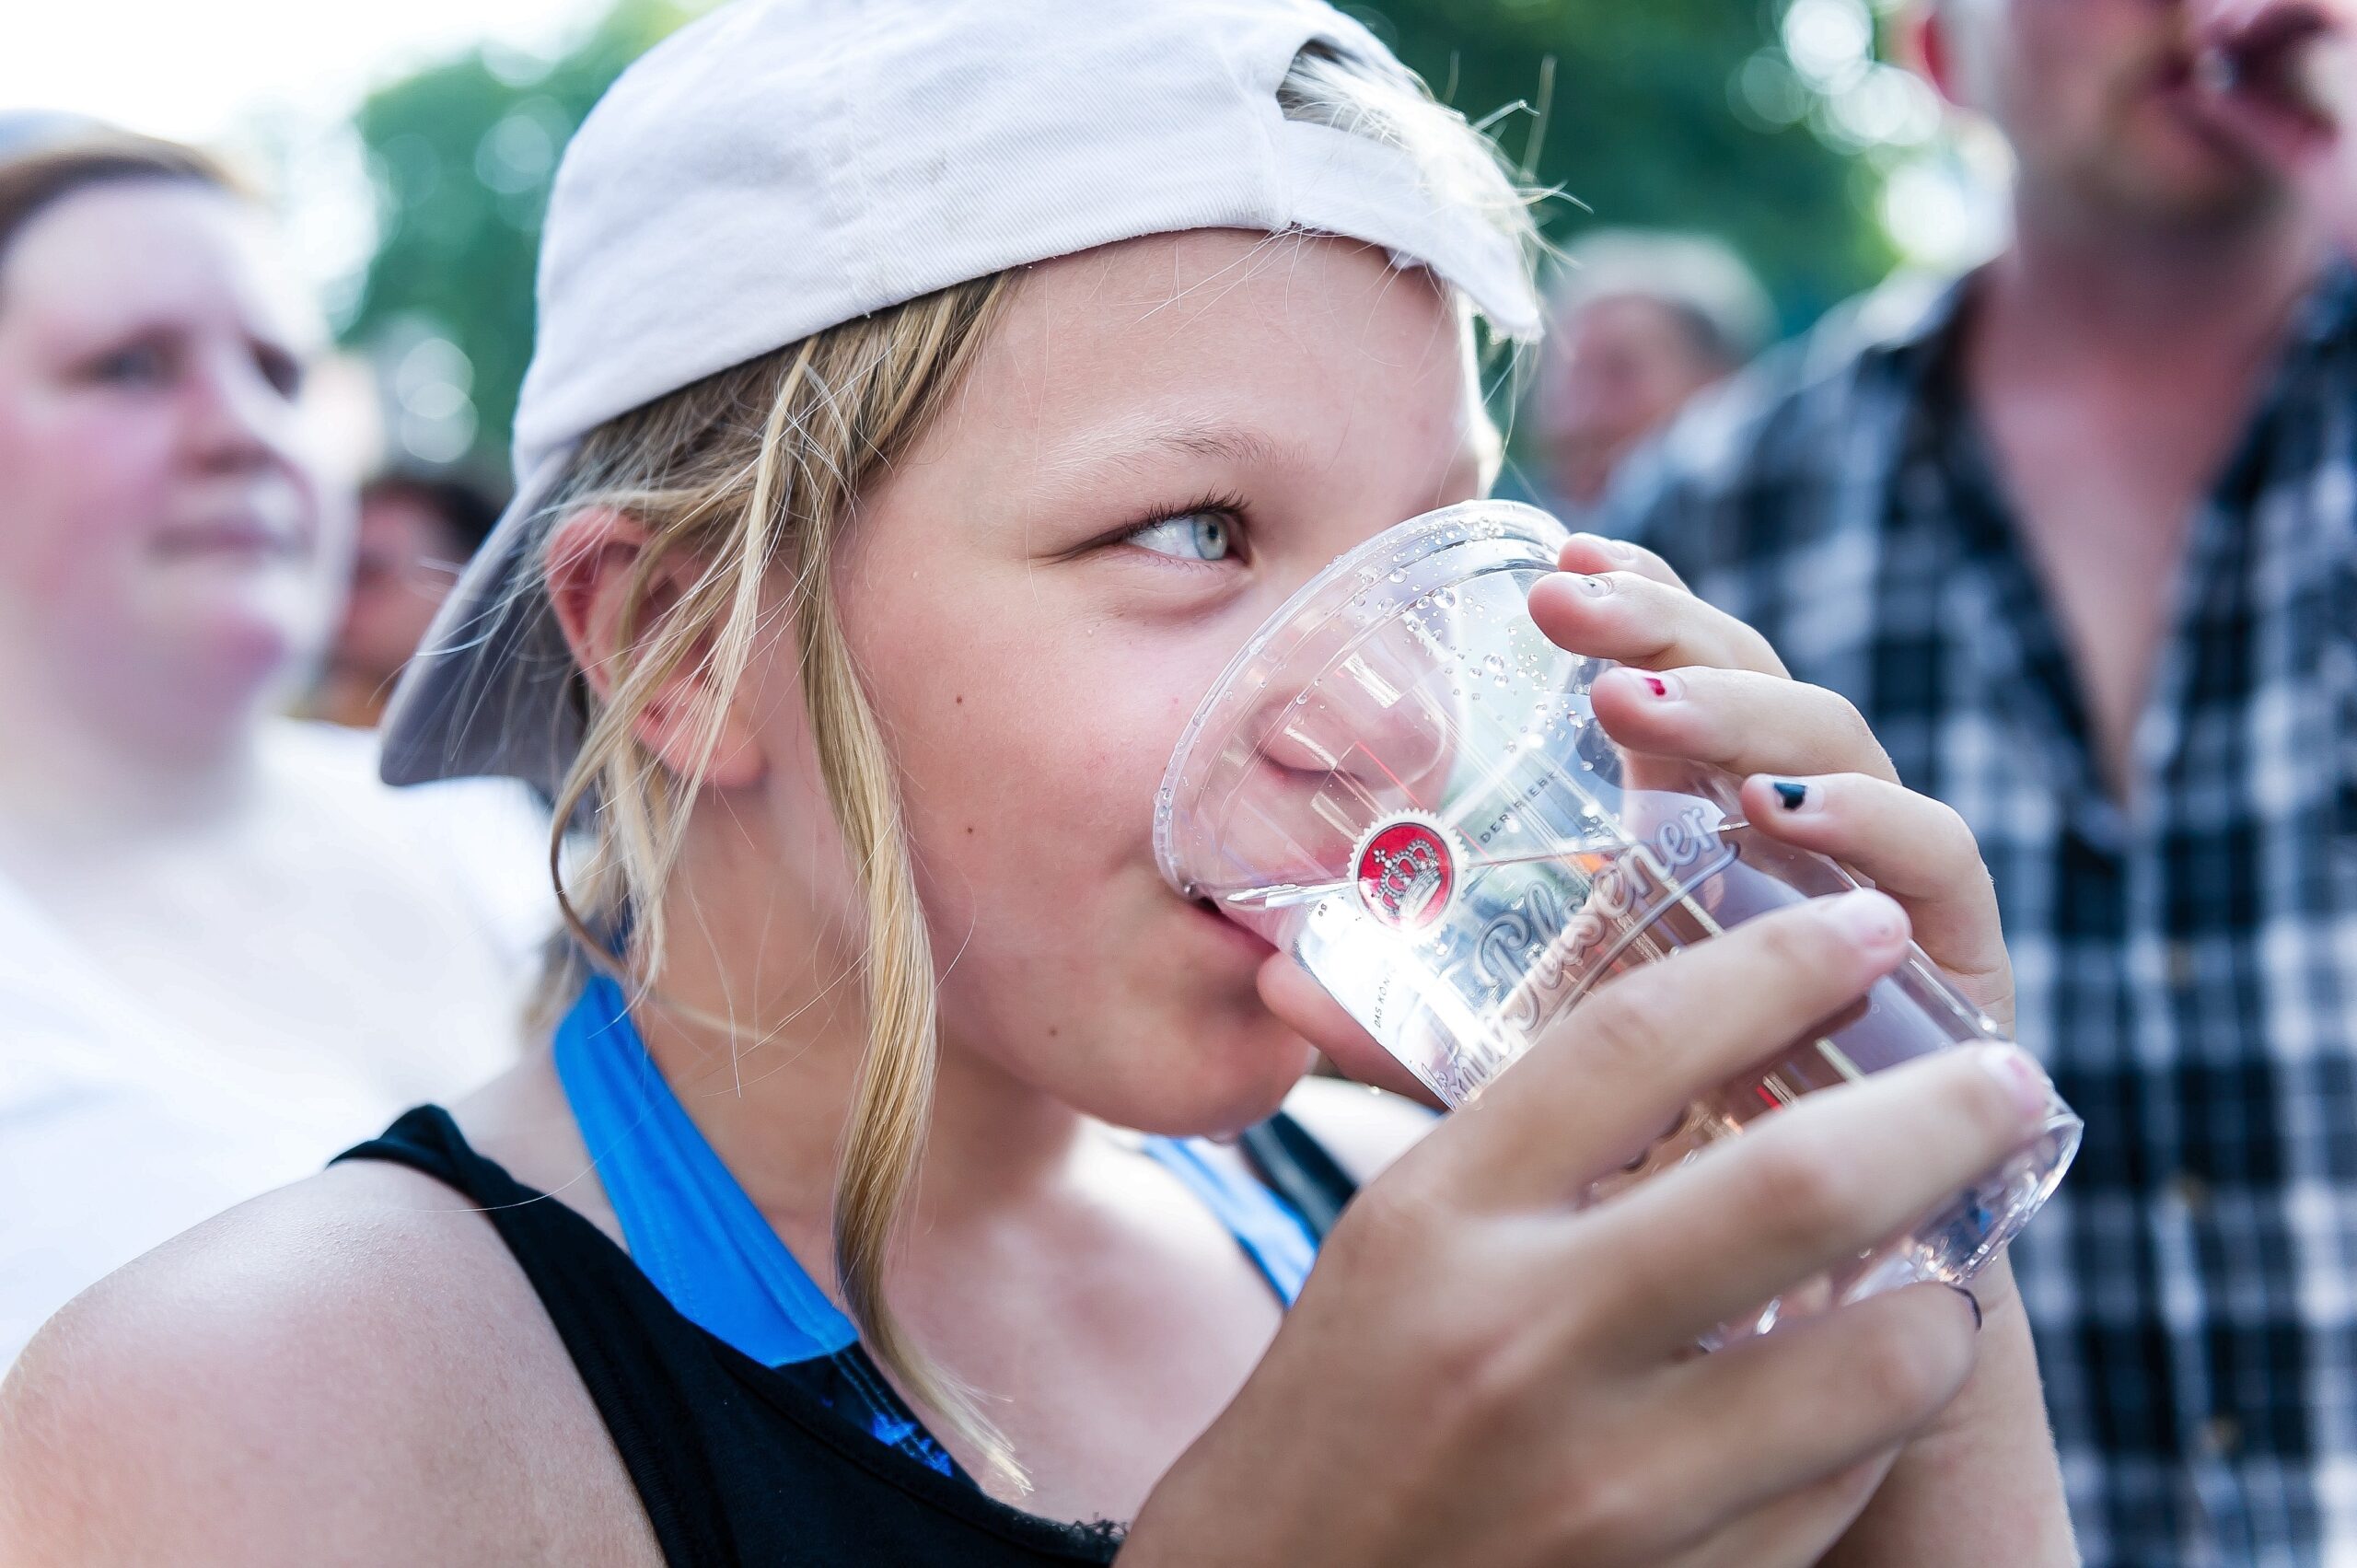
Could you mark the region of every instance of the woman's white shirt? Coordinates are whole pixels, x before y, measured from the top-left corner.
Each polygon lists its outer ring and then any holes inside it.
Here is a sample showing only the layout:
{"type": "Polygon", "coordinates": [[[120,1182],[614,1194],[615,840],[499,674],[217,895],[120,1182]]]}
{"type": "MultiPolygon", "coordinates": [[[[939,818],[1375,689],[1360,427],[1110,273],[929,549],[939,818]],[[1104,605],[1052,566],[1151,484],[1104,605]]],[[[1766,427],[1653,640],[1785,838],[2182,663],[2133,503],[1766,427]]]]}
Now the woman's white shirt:
{"type": "Polygon", "coordinates": [[[0,877],[0,1366],[50,1312],[102,1274],[219,1209],[308,1173],[412,1104],[463,1095],[512,1061],[540,945],[555,923],[547,875],[547,817],[520,786],[481,780],[396,792],[376,781],[373,734],[275,720],[262,739],[256,796],[230,823],[24,856],[17,879],[0,877]]]}

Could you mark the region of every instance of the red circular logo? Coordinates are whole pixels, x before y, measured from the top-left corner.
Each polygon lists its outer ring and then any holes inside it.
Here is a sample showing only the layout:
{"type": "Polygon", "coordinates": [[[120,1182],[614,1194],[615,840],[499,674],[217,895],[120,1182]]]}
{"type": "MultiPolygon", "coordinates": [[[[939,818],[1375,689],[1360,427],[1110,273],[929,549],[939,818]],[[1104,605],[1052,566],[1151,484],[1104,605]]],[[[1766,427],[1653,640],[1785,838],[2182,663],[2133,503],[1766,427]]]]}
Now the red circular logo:
{"type": "Polygon", "coordinates": [[[1377,920],[1401,931],[1417,932],[1437,922],[1446,911],[1455,889],[1455,865],[1448,840],[1437,825],[1419,818],[1405,818],[1380,825],[1364,839],[1354,860],[1353,879],[1362,906],[1377,920]]]}

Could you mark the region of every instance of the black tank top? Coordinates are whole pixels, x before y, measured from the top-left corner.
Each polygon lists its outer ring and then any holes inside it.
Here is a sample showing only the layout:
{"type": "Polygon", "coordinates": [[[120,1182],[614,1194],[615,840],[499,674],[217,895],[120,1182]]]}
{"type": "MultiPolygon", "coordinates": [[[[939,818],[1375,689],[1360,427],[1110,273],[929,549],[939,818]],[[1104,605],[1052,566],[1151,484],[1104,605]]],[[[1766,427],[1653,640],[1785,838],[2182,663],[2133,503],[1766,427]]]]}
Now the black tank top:
{"type": "MultiPolygon", "coordinates": [[[[679,1314],[608,1235],[569,1207],[525,1186],[472,1150],[445,1110],[425,1106],[404,1114],[382,1137],[340,1156],[399,1163],[435,1179],[482,1208],[540,1297],[612,1436],[648,1516],[668,1568],[881,1568],[902,1564],[946,1568],[1111,1562],[1120,1542],[1116,1527],[1056,1522],[1000,1504],[961,1476],[945,1475],[846,1419],[800,1379],[750,1359],[679,1314]]],[[[1298,1124],[1281,1115],[1245,1134],[1244,1151],[1259,1173],[1321,1239],[1353,1191],[1352,1180],[1298,1124]]]]}

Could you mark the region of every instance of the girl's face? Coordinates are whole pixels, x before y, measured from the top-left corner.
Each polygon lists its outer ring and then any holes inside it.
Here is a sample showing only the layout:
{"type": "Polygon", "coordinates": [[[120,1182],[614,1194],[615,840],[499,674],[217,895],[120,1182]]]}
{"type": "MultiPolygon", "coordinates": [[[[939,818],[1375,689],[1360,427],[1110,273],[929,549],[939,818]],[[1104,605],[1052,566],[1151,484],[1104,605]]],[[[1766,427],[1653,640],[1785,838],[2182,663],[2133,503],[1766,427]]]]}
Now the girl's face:
{"type": "Polygon", "coordinates": [[[1154,792],[1185,721],[1230,656],[1294,590],[1339,554],[1401,518],[1482,494],[1492,473],[1497,436],[1481,410],[1464,328],[1434,279],[1351,242],[1216,230],[1141,239],[1033,268],[937,424],[862,505],[836,586],[847,632],[901,768],[909,830],[939,965],[945,1050],[969,1051],[1083,1111],[1155,1132],[1233,1131],[1270,1113],[1310,1062],[1307,1047],[1263,1009],[1254,981],[1268,946],[1167,889],[1150,846],[1154,792]]]}
{"type": "Polygon", "coordinates": [[[202,726],[209,703],[216,725],[323,635],[345,544],[341,528],[322,529],[323,473],[299,396],[305,367],[322,342],[322,327],[300,289],[274,261],[265,221],[244,202],[195,184],[144,180],[97,186],[64,197],[22,228],[0,262],[0,605],[8,622],[6,654],[99,723],[202,726]]]}

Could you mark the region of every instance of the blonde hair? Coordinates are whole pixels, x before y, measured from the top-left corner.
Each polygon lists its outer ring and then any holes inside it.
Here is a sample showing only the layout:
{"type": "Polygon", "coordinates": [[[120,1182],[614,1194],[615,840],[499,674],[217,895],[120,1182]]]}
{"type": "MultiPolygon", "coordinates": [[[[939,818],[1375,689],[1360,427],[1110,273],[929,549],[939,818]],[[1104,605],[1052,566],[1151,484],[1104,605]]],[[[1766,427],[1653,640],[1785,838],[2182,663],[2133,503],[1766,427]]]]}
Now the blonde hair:
{"type": "MultiPolygon", "coordinates": [[[[799,654],[803,693],[825,786],[864,900],[865,1054],[839,1160],[832,1216],[837,1279],[844,1305],[876,1360],[1019,1487],[1022,1471],[973,1394],[946,1376],[908,1337],[887,1299],[888,1265],[927,1138],[936,1051],[935,965],[905,836],[892,754],[862,685],[826,585],[838,545],[864,487],[911,448],[956,388],[1002,312],[1016,273],[970,281],[823,331],[691,385],[601,426],[582,443],[538,519],[544,530],[584,508],[610,508],[633,517],[647,537],[627,588],[608,696],[587,699],[588,732],[557,800],[556,821],[586,824],[579,843],[552,845],[552,868],[568,932],[543,993],[553,1000],[576,987],[586,965],[605,967],[650,993],[662,976],[669,940],[662,902],[726,712],[764,628],[764,601],[781,582],[799,654]],[[654,694],[696,660],[703,662],[695,766],[675,773],[633,736],[654,694]],[[655,608],[649,591],[684,563],[688,587],[655,608]]],[[[1285,113],[1406,146],[1437,188],[1481,208],[1527,243],[1527,210],[1482,136],[1397,64],[1367,63],[1315,45],[1297,58],[1279,98],[1285,113]]]]}

